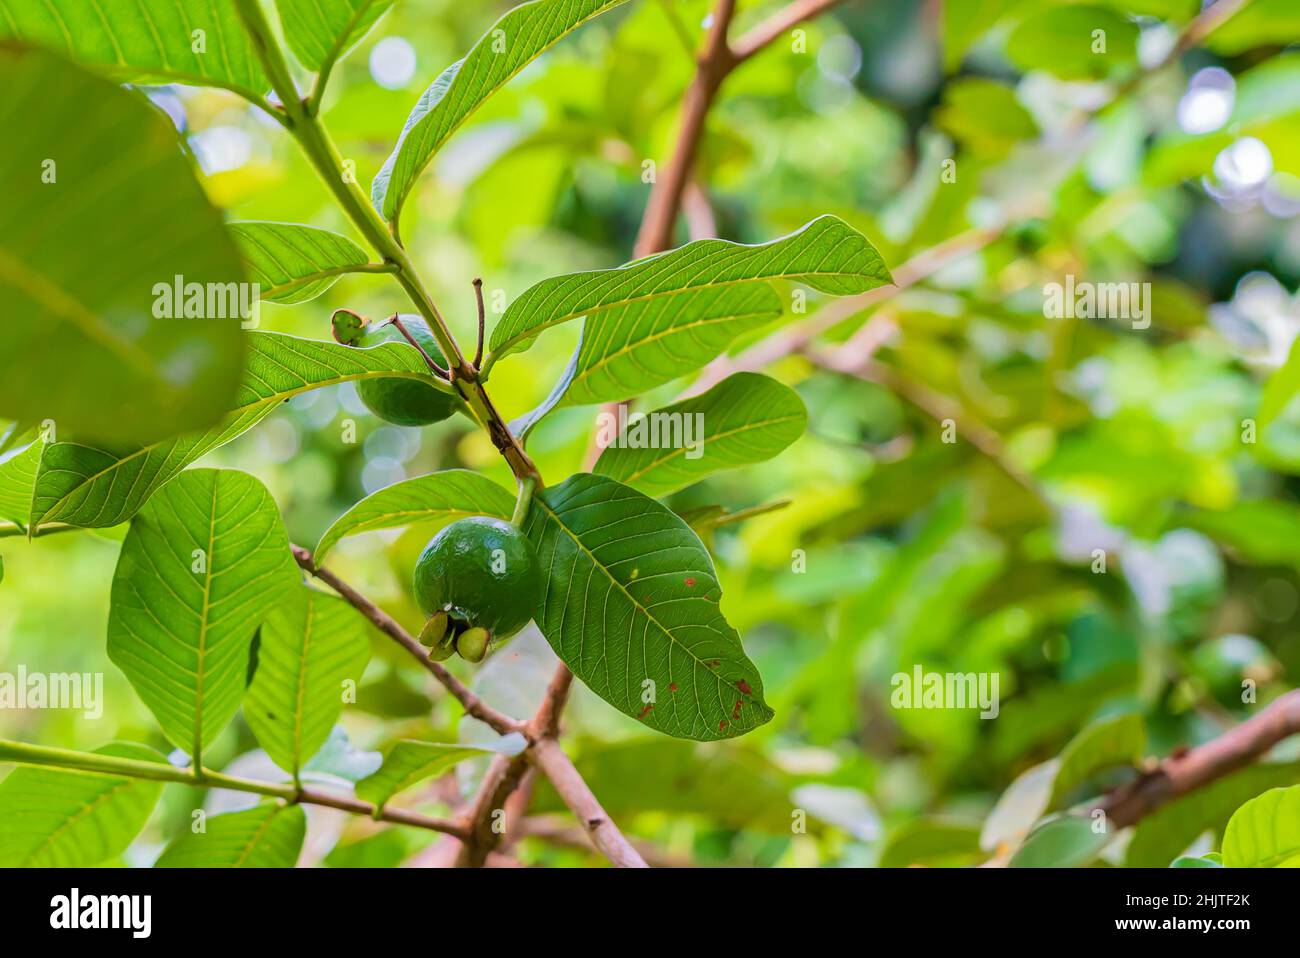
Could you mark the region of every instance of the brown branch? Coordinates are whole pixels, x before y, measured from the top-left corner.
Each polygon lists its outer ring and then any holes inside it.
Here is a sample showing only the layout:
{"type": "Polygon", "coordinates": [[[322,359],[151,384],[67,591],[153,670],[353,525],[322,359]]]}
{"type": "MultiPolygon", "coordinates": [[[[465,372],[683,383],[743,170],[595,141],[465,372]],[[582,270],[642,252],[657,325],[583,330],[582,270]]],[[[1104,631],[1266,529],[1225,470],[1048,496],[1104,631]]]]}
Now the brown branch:
{"type": "MultiPolygon", "coordinates": [[[[580,850],[590,850],[591,843],[586,833],[581,829],[545,818],[533,817],[518,823],[519,838],[533,838],[560,846],[580,850]]],[[[632,845],[651,868],[694,868],[698,865],[688,857],[670,853],[649,842],[633,840],[632,845]]]]}
{"type": "Polygon", "coordinates": [[[529,761],[524,753],[513,757],[501,756],[495,757],[479,785],[469,810],[463,818],[464,836],[454,862],[457,867],[483,867],[489,855],[494,852],[503,839],[506,825],[504,809],[511,794],[521,782],[529,767],[529,761]],[[499,809],[502,813],[499,819],[496,813],[499,809]]]}
{"type": "Polygon", "coordinates": [[[796,0],[790,5],[774,14],[741,36],[731,47],[736,66],[745,61],[799,23],[814,17],[844,1],[840,0],[796,0]]]}
{"type": "Polygon", "coordinates": [[[479,720],[503,735],[513,732],[528,733],[526,724],[494,709],[481,699],[442,666],[429,658],[427,651],[394,619],[330,570],[315,565],[311,551],[293,544],[292,551],[297,564],[311,575],[328,585],[380,630],[408,651],[460,702],[466,713],[479,720]]]}
{"type": "Polygon", "coordinates": [[[1279,697],[1257,714],[1206,743],[1166,759],[1154,770],[1143,775],[1129,785],[1114,792],[1097,804],[1116,829],[1134,824],[1164,804],[1255,762],[1283,739],[1300,733],[1300,690],[1293,690],[1279,697]]]}
{"type": "Polygon", "coordinates": [[[527,753],[531,759],[550,779],[562,799],[577,818],[592,843],[616,866],[639,868],[648,867],[645,861],[612,821],[571,761],[553,738],[546,737],[538,740],[527,753]]]}
{"type": "MultiPolygon", "coordinates": [[[[406,825],[436,831],[459,838],[465,837],[466,832],[463,826],[455,822],[450,822],[400,808],[382,807],[376,815],[375,807],[372,803],[346,796],[338,795],[315,789],[302,789],[296,798],[298,802],[334,808],[355,814],[364,815],[390,823],[406,825]]],[[[214,787],[221,788],[220,783],[212,783],[214,787]]]]}

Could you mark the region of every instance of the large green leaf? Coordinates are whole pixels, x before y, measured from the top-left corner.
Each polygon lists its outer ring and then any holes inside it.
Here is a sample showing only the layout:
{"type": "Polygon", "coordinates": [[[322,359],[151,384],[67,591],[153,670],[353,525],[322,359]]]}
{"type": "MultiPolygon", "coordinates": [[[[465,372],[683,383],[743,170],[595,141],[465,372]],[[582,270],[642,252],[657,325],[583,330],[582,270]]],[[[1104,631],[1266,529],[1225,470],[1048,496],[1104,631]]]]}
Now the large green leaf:
{"type": "Polygon", "coordinates": [[[976,826],[926,818],[914,820],[891,833],[877,863],[880,868],[896,868],[920,865],[930,867],[960,866],[973,864],[982,858],[979,841],[980,829],[976,826]]]}
{"type": "Polygon", "coordinates": [[[364,498],[336,520],[322,536],[315,551],[315,561],[320,562],[343,537],[371,530],[399,527],[414,524],[429,525],[430,530],[459,518],[477,515],[511,518],[515,498],[499,485],[482,475],[466,470],[446,470],[397,482],[364,498]]]}
{"type": "Polygon", "coordinates": [[[1300,782],[1300,762],[1260,764],[1242,769],[1168,803],[1140,821],[1126,850],[1125,863],[1128,867],[1161,867],[1185,850],[1205,831],[1222,829],[1234,811],[1245,802],[1271,788],[1300,782]]]}
{"type": "Polygon", "coordinates": [[[149,441],[187,429],[206,428],[222,417],[237,389],[244,346],[239,309],[232,309],[243,277],[238,255],[219,215],[198,185],[169,122],[140,97],[40,49],[0,45],[0,136],[6,143],[0,162],[0,298],[5,304],[4,348],[0,352],[0,416],[30,421],[54,418],[61,430],[108,442],[149,441]],[[198,316],[168,310],[154,288],[173,290],[176,277],[222,293],[223,304],[205,298],[198,316]]]}
{"type": "Polygon", "coordinates": [[[34,485],[45,442],[34,432],[28,432],[29,441],[25,438],[26,446],[17,446],[8,452],[0,455],[0,518],[7,519],[25,527],[30,518],[34,485]]]}
{"type": "Polygon", "coordinates": [[[342,275],[367,265],[368,258],[364,250],[350,239],[330,231],[301,225],[269,222],[238,222],[230,225],[230,231],[247,267],[250,281],[258,284],[260,299],[265,302],[291,304],[309,301],[327,290],[342,275]]]}
{"type": "Polygon", "coordinates": [[[468,759],[497,753],[491,749],[462,745],[435,743],[413,740],[402,740],[394,744],[385,757],[382,766],[374,773],[358,782],[356,786],[356,796],[380,806],[384,805],[393,795],[441,773],[468,759]]]}
{"type": "Polygon", "coordinates": [[[609,703],[652,728],[678,737],[707,740],[735,737],[769,721],[773,713],[764,700],[761,678],[719,608],[721,593],[710,556],[692,530],[665,506],[605,476],[579,474],[535,496],[524,528],[548,576],[536,622],[558,655],[584,683],[609,703]]]}
{"type": "Polygon", "coordinates": [[[32,524],[57,521],[88,527],[114,526],[131,517],[157,489],[203,455],[242,434],[286,400],[310,390],[347,381],[389,377],[414,378],[442,388],[441,380],[435,380],[415,349],[401,342],[362,349],[268,333],[249,333],[250,353],[242,385],[226,418],[212,429],[121,450],[115,452],[74,442],[60,442],[47,447],[36,482],[32,512],[32,524]]]}
{"type": "MultiPolygon", "coordinates": [[[[65,52],[72,59],[102,66],[118,80],[168,82],[225,87],[256,101],[269,84],[231,0],[6,0],[0,0],[0,36],[9,35],[65,52]]],[[[97,111],[87,110],[85,116],[95,116],[97,111]]],[[[47,105],[43,97],[37,103],[47,105]]]]}
{"type": "Polygon", "coordinates": [[[1060,758],[1053,758],[1023,771],[1004,791],[985,820],[980,834],[980,845],[985,851],[994,852],[1006,847],[1017,846],[1049,807],[1056,777],[1060,768],[1060,758]]]}
{"type": "Polygon", "coordinates": [[[740,335],[767,324],[782,314],[782,300],[768,284],[753,284],[739,287],[725,286],[686,291],[630,303],[605,311],[586,323],[563,398],[563,405],[588,404],[630,398],[706,365],[740,335]]]}
{"type": "Polygon", "coordinates": [[[701,395],[649,413],[647,417],[629,421],[629,426],[618,438],[618,444],[606,447],[593,470],[653,496],[667,495],[721,470],[736,468],[773,458],[802,435],[807,423],[807,411],[801,399],[792,389],[762,374],[737,372],[701,395]],[[628,443],[649,437],[661,439],[675,428],[674,445],[632,448],[628,443]],[[692,445],[685,444],[689,428],[692,445]]]}
{"type": "Polygon", "coordinates": [[[817,218],[793,234],[764,244],[744,245],[709,238],[616,268],[552,277],[531,287],[512,303],[490,336],[493,359],[523,348],[542,331],[580,316],[587,316],[584,337],[601,337],[600,324],[611,322],[630,327],[612,341],[653,336],[658,324],[677,322],[666,317],[680,309],[698,310],[707,305],[711,315],[729,319],[737,310],[726,297],[706,297],[703,291],[729,289],[733,295],[744,295],[744,286],[778,278],[801,282],[817,290],[838,295],[857,294],[892,282],[881,256],[863,236],[838,217],[828,215],[817,218]]]}
{"type": "Polygon", "coordinates": [[[395,148],[372,183],[372,202],[387,220],[396,222],[402,203],[422,171],[445,142],[476,108],[540,54],[586,21],[618,5],[625,0],[534,0],[511,9],[481,38],[463,59],[449,66],[426,90],[407,119],[395,148]]]}
{"type": "MultiPolygon", "coordinates": [[[[0,867],[91,867],[121,853],[144,827],[161,794],[162,782],[40,767],[18,767],[0,785],[0,867]]],[[[113,743],[94,750],[96,754],[161,763],[164,757],[146,746],[129,743],[113,743]]]]}
{"type": "Polygon", "coordinates": [[[1274,788],[1242,805],[1232,816],[1225,831],[1222,848],[1224,867],[1300,867],[1300,785],[1287,788],[1274,788]]]}
{"type": "Polygon", "coordinates": [[[1122,765],[1135,765],[1141,758],[1147,742],[1145,723],[1140,714],[1127,713],[1100,719],[1090,724],[1076,735],[1061,752],[1059,766],[1054,780],[1049,806],[1054,807],[1066,798],[1070,791],[1104,769],[1122,765]]]}
{"type": "Polygon", "coordinates": [[[1078,4],[1046,7],[1032,11],[1012,30],[1006,41],[1006,55],[1017,66],[1027,70],[1040,69],[1066,79],[1077,80],[1099,79],[1130,65],[1136,57],[1139,30],[1136,24],[1114,11],[1096,5],[1078,4]]]}
{"type": "Polygon", "coordinates": [[[206,819],[204,832],[186,832],[166,848],[154,865],[160,868],[289,868],[296,864],[306,834],[306,816],[301,806],[267,803],[244,811],[211,816],[206,819]]]}
{"type": "Polygon", "coordinates": [[[300,581],[277,507],[262,484],[247,474],[226,470],[188,470],[161,490],[133,521],[122,547],[112,584],[107,651],[157,718],[168,740],[197,758],[234,715],[245,692],[253,637],[261,621],[300,581]]]}
{"type": "Polygon", "coordinates": [[[297,59],[307,68],[314,71],[326,69],[364,37],[374,24],[393,4],[395,0],[276,0],[287,43],[297,59]]]}
{"type": "Polygon", "coordinates": [[[344,601],[304,585],[280,601],[264,619],[257,648],[256,671],[245,696],[244,715],[256,739],[275,763],[295,776],[325,743],[344,706],[344,681],[359,682],[370,654],[366,620],[344,601]]]}

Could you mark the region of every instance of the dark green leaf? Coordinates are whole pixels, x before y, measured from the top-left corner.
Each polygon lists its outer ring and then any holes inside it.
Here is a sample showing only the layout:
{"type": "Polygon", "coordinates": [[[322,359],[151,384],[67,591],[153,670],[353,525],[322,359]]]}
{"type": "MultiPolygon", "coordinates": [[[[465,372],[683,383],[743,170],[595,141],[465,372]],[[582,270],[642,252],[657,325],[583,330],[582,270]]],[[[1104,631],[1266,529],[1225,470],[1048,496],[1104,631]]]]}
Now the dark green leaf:
{"type": "Polygon", "coordinates": [[[758,672],[719,609],[721,593],[710,556],[688,525],[661,504],[607,477],[581,473],[536,495],[524,527],[548,573],[545,592],[536,622],[556,652],[583,682],[608,702],[645,725],[678,737],[708,740],[735,737],[769,721],[773,711],[766,705],[758,672]]]}
{"type": "Polygon", "coordinates": [[[1048,6],[1032,12],[1013,29],[1007,40],[1005,51],[1014,64],[1026,70],[1041,69],[1066,79],[1077,80],[1097,79],[1130,65],[1136,57],[1138,29],[1136,24],[1113,11],[1103,7],[1079,4],[1064,6],[1048,6]]]}
{"type": "Polygon", "coordinates": [[[1070,741],[1060,754],[1060,763],[1054,782],[1049,807],[1056,807],[1077,786],[1086,781],[1099,771],[1119,765],[1136,765],[1143,755],[1147,739],[1145,724],[1140,714],[1128,713],[1100,719],[1088,725],[1070,741]]]}
{"type": "Polygon", "coordinates": [[[1111,837],[1106,831],[1095,832],[1092,819],[1070,816],[1066,816],[1046,823],[1032,832],[1008,863],[1009,867],[1041,868],[1046,867],[1078,867],[1088,864],[1111,837]]]}

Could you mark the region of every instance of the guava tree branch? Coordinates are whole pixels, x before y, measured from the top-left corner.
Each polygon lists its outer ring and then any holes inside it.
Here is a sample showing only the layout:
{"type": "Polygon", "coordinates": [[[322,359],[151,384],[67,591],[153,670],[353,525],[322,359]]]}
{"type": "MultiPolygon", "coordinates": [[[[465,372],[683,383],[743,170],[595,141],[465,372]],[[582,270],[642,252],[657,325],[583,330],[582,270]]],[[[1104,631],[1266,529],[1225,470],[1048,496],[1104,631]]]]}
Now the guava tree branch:
{"type": "Polygon", "coordinates": [[[1255,715],[1207,742],[1164,759],[1156,768],[1143,774],[1133,782],[1109,795],[1094,806],[1103,809],[1113,827],[1121,828],[1134,824],[1168,802],[1205,786],[1218,779],[1255,762],[1282,740],[1300,733],[1300,689],[1285,693],[1255,715]]]}
{"type": "Polygon", "coordinates": [[[466,833],[462,825],[402,809],[377,808],[371,803],[352,797],[285,783],[276,783],[238,777],[203,769],[183,768],[140,760],[33,745],[0,739],[0,761],[23,765],[59,768],[103,775],[175,783],[196,787],[221,788],[283,799],[288,802],[324,806],[389,822],[428,829],[457,837],[464,837],[466,833]]]}

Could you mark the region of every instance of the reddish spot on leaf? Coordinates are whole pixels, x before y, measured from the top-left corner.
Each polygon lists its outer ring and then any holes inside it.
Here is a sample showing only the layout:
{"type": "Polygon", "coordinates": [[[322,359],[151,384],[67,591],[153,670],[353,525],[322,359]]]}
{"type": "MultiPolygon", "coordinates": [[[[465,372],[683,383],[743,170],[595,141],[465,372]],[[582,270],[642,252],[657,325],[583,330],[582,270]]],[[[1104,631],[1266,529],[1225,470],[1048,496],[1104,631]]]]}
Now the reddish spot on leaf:
{"type": "Polygon", "coordinates": [[[719,721],[719,731],[725,730],[727,723],[725,719],[719,721]]]}
{"type": "Polygon", "coordinates": [[[738,699],[734,706],[732,714],[734,719],[738,719],[743,705],[743,700],[738,699]]]}
{"type": "Polygon", "coordinates": [[[745,679],[736,680],[736,686],[744,695],[752,695],[752,688],[745,679]]]}
{"type": "Polygon", "coordinates": [[[638,719],[644,719],[653,708],[653,704],[647,704],[642,710],[638,716],[638,719]]]}
{"type": "Polygon", "coordinates": [[[686,586],[693,587],[696,583],[696,578],[691,577],[684,580],[686,586]]]}
{"type": "Polygon", "coordinates": [[[670,683],[669,688],[669,692],[678,692],[678,687],[676,683],[670,683]]]}

